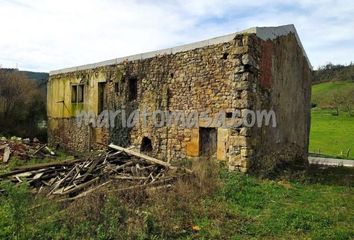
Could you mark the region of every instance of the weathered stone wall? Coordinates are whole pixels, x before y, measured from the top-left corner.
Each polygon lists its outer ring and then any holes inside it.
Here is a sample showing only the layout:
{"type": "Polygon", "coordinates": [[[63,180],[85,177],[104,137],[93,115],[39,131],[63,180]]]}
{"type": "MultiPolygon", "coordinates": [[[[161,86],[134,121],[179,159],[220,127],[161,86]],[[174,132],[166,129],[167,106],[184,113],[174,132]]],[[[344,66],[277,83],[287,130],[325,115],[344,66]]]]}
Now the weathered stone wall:
{"type": "Polygon", "coordinates": [[[252,128],[254,136],[251,146],[253,155],[250,161],[251,167],[254,171],[258,171],[266,173],[273,172],[281,169],[288,165],[293,167],[297,164],[303,166],[307,164],[307,159],[309,139],[310,121],[310,111],[311,85],[312,71],[293,33],[288,35],[279,37],[272,41],[261,41],[257,45],[259,49],[256,54],[261,69],[258,73],[259,85],[254,103],[254,109],[273,109],[276,117],[276,127],[266,126],[252,128]]]}
{"type": "Polygon", "coordinates": [[[128,61],[114,65],[99,67],[92,69],[51,75],[48,87],[49,142],[53,145],[60,145],[75,151],[86,151],[90,148],[99,148],[110,142],[122,145],[133,145],[140,149],[143,137],[151,139],[152,149],[150,154],[166,161],[177,161],[181,159],[199,157],[201,153],[202,140],[200,128],[207,127],[216,128],[217,134],[216,140],[217,148],[215,158],[229,162],[230,170],[239,169],[244,171],[254,166],[263,166],[262,162],[273,161],[269,157],[280,149],[297,143],[300,150],[289,155],[303,154],[308,144],[309,110],[309,94],[310,88],[309,69],[302,53],[293,36],[266,42],[260,39],[254,34],[239,34],[231,41],[176,53],[157,56],[140,60],[128,61]],[[231,128],[216,127],[216,123],[206,126],[205,120],[199,119],[199,127],[189,128],[176,125],[158,127],[154,126],[152,117],[148,117],[147,125],[143,125],[141,116],[137,125],[130,129],[117,126],[113,128],[98,128],[85,126],[77,127],[74,113],[78,109],[98,113],[98,87],[99,83],[104,83],[104,109],[116,110],[124,107],[130,111],[137,109],[149,112],[157,110],[189,113],[193,111],[205,112],[212,118],[221,111],[231,112],[237,109],[241,111],[239,118],[242,118],[246,110],[271,109],[278,111],[277,116],[281,122],[278,129],[265,128],[250,128],[243,126],[231,128]],[[83,83],[85,87],[84,103],[79,105],[71,103],[71,84],[83,83]],[[130,79],[137,79],[137,98],[132,100],[129,96],[130,79]],[[291,123],[298,113],[302,115],[298,123],[291,123]],[[287,126],[298,127],[298,131],[288,130],[287,126]]]}

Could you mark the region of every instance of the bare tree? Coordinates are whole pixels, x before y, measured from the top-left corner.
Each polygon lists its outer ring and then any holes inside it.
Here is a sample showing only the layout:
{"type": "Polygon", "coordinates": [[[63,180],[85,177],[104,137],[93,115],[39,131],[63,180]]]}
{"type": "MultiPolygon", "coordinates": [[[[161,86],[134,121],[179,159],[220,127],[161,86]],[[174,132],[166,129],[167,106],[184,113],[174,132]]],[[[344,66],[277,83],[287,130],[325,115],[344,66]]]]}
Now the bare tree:
{"type": "Polygon", "coordinates": [[[24,74],[14,70],[11,71],[7,70],[0,70],[0,125],[1,127],[0,132],[6,132],[14,134],[26,135],[35,128],[36,117],[40,111],[45,112],[45,99],[34,80],[29,80],[24,74]],[[39,110],[38,105],[42,108],[39,110]]]}
{"type": "Polygon", "coordinates": [[[330,104],[331,108],[335,110],[336,111],[335,114],[337,116],[339,115],[340,109],[344,102],[344,98],[343,94],[339,93],[341,92],[336,91],[332,93],[331,98],[330,104]]]}
{"type": "Polygon", "coordinates": [[[1,99],[3,103],[2,108],[3,117],[8,117],[15,113],[16,108],[20,109],[28,105],[34,96],[37,92],[36,86],[34,82],[27,79],[27,78],[24,74],[17,72],[2,72],[0,75],[0,93],[1,99]]]}
{"type": "Polygon", "coordinates": [[[343,104],[345,111],[347,111],[349,115],[350,116],[354,116],[353,110],[354,108],[354,89],[349,89],[351,90],[346,91],[343,104]]]}

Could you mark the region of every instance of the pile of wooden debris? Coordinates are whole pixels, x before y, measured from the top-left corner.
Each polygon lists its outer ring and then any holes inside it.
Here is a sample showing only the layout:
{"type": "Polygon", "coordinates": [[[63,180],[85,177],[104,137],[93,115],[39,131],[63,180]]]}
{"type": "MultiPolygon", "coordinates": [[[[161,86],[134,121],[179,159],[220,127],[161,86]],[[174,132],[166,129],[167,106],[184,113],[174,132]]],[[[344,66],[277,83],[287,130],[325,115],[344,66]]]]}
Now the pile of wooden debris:
{"type": "Polygon", "coordinates": [[[74,199],[84,196],[110,183],[117,181],[121,183],[122,188],[116,190],[119,191],[157,186],[167,186],[177,177],[191,171],[190,170],[176,171],[180,170],[168,163],[137,152],[131,150],[131,148],[124,148],[111,144],[109,146],[110,150],[99,155],[98,156],[55,163],[40,164],[19,168],[7,173],[1,174],[0,179],[8,179],[15,183],[19,184],[26,181],[30,186],[34,193],[44,194],[48,196],[60,195],[74,199]]]}
{"type": "Polygon", "coordinates": [[[7,163],[11,157],[15,157],[21,160],[27,160],[31,158],[43,158],[56,155],[46,144],[41,144],[38,139],[34,138],[33,140],[14,137],[7,139],[4,137],[0,137],[0,162],[7,163]]]}

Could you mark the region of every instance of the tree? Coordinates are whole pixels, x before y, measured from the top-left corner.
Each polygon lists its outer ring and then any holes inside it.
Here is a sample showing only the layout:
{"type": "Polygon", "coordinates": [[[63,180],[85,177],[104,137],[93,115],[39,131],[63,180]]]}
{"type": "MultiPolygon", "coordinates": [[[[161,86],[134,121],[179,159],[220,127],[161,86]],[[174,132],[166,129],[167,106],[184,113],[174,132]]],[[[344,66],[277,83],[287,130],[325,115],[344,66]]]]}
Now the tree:
{"type": "Polygon", "coordinates": [[[339,93],[341,92],[336,91],[332,94],[330,104],[331,108],[335,110],[336,111],[335,115],[338,116],[339,114],[340,108],[344,102],[344,99],[343,94],[339,93]]]}
{"type": "Polygon", "coordinates": [[[39,116],[43,119],[45,115],[45,95],[38,87],[35,81],[30,80],[23,74],[15,70],[0,70],[0,125],[1,127],[0,132],[9,134],[13,134],[21,136],[32,136],[36,134],[37,125],[39,116]]]}
{"type": "Polygon", "coordinates": [[[346,91],[343,104],[345,111],[347,111],[349,115],[350,116],[354,116],[353,110],[354,108],[354,89],[349,89],[351,90],[346,91]]]}

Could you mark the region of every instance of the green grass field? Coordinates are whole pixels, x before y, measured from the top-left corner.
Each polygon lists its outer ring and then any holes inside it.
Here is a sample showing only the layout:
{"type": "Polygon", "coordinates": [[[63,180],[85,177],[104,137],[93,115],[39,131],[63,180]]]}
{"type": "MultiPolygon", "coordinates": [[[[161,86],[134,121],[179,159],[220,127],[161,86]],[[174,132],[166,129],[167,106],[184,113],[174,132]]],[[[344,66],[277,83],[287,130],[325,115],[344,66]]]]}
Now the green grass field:
{"type": "Polygon", "coordinates": [[[348,113],[341,110],[339,116],[333,116],[334,110],[324,108],[329,105],[330,97],[333,92],[341,92],[343,93],[349,89],[354,89],[354,81],[344,81],[342,82],[328,82],[314,85],[312,89],[312,102],[317,104],[319,107],[312,109],[311,129],[310,138],[310,145],[309,149],[311,153],[318,153],[329,156],[354,159],[354,117],[350,117],[348,113]]]}
{"type": "Polygon", "coordinates": [[[335,168],[323,170],[315,168],[293,180],[277,180],[261,179],[240,173],[230,172],[213,165],[204,169],[204,173],[196,173],[198,178],[188,178],[180,181],[169,190],[161,190],[147,195],[142,191],[118,195],[103,191],[95,193],[80,200],[63,204],[30,194],[24,184],[21,188],[4,182],[0,183],[0,188],[4,190],[0,197],[0,239],[155,239],[297,239],[354,239],[354,230],[352,224],[354,220],[353,169],[347,168],[335,168]]]}
{"type": "Polygon", "coordinates": [[[347,113],[342,113],[338,116],[332,116],[333,111],[329,110],[316,109],[312,110],[311,128],[310,139],[310,153],[320,153],[326,155],[345,158],[347,157],[348,150],[350,149],[349,156],[350,159],[354,159],[354,117],[349,117],[347,113]]]}

